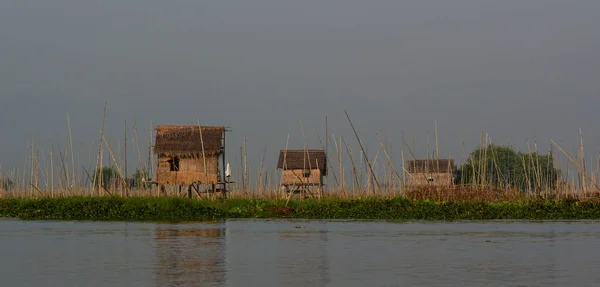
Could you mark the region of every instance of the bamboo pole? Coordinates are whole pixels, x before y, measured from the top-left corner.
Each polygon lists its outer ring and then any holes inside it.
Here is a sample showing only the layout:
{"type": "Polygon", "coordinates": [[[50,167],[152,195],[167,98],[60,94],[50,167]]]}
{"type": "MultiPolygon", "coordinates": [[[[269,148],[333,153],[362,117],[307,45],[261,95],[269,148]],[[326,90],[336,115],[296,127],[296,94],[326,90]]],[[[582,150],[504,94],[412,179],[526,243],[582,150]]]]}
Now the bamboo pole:
{"type": "Polygon", "coordinates": [[[353,170],[353,179],[354,179],[353,189],[354,191],[356,185],[356,187],[360,187],[357,176],[356,168],[353,156],[351,151],[347,144],[346,144],[344,140],[344,144],[346,148],[348,154],[351,161],[352,166],[353,170]]]}
{"type": "Polygon", "coordinates": [[[435,132],[434,130],[435,136],[436,152],[436,156],[437,172],[440,172],[439,159],[439,145],[438,134],[437,119],[434,119],[434,126],[435,132]]]}
{"type": "MultiPolygon", "coordinates": [[[[154,173],[153,175],[154,169],[153,171],[154,161],[152,156],[153,142],[153,127],[151,119],[150,121],[149,137],[148,156],[148,161],[147,176],[149,179],[152,175],[154,177],[152,182],[159,182],[157,181],[157,177],[154,173]]],[[[157,187],[157,191],[156,192],[157,196],[161,193],[161,189],[158,185],[157,187]]],[[[153,187],[153,185],[150,185],[150,193],[152,193],[153,187]]]]}
{"type": "MultiPolygon", "coordinates": [[[[567,157],[571,162],[575,164],[578,169],[581,169],[578,162],[574,160],[573,159],[570,155],[566,152],[555,142],[551,139],[551,142],[567,157]]],[[[594,183],[593,185],[600,191],[600,187],[599,185],[594,183]]],[[[584,176],[589,179],[588,175],[584,173],[584,176]]]]}
{"type": "Polygon", "coordinates": [[[135,116],[134,118],[134,122],[133,122],[135,138],[137,149],[139,164],[140,169],[141,167],[141,174],[142,186],[145,192],[147,190],[146,177],[147,177],[142,158],[141,152],[139,139],[137,126],[135,116]]]}
{"type": "Polygon", "coordinates": [[[247,165],[247,153],[246,136],[244,136],[243,149],[244,153],[243,154],[243,163],[244,181],[244,192],[249,186],[248,174],[247,165]]]}
{"type": "Polygon", "coordinates": [[[402,167],[403,174],[402,179],[402,193],[405,194],[406,190],[406,177],[405,158],[405,146],[404,131],[401,131],[402,147],[401,153],[402,167]]]}
{"type": "MultiPolygon", "coordinates": [[[[300,121],[302,136],[303,136],[304,148],[304,154],[303,159],[304,163],[303,164],[304,168],[303,173],[305,169],[306,171],[306,163],[308,160],[309,172],[310,170],[310,175],[312,178],[312,166],[310,158],[310,154],[308,153],[307,146],[306,135],[305,137],[304,127],[302,121],[300,121]]],[[[321,192],[319,187],[319,197],[321,196],[321,192]]],[[[309,192],[312,196],[312,193],[309,188],[309,192]]],[[[304,183],[304,179],[300,180],[304,183]]]]}
{"type": "Polygon", "coordinates": [[[116,159],[110,147],[110,146],[104,137],[102,138],[109,152],[110,157],[111,157],[117,170],[119,176],[122,180],[124,184],[125,182],[125,181],[124,177],[117,160],[116,159]]]}
{"type": "Polygon", "coordinates": [[[365,158],[366,162],[368,163],[371,174],[374,181],[377,186],[378,190],[380,188],[379,183],[373,171],[373,169],[369,160],[362,146],[362,144],[358,135],[353,125],[347,112],[346,110],[345,113],[350,124],[353,130],[358,142],[360,146],[363,151],[365,158]]]}
{"type": "Polygon", "coordinates": [[[27,185],[25,185],[25,181],[27,176],[27,172],[29,163],[29,140],[27,140],[26,143],[26,148],[27,146],[25,153],[26,153],[25,157],[25,161],[23,167],[23,169],[21,179],[21,183],[20,187],[17,188],[22,189],[27,185]]]}
{"type": "Polygon", "coordinates": [[[39,161],[39,148],[40,150],[39,135],[37,138],[37,141],[35,153],[35,183],[34,188],[38,190],[39,192],[39,175],[40,171],[39,170],[40,166],[39,161]]]}
{"type": "MultiPolygon", "coordinates": [[[[329,174],[330,172],[334,172],[333,174],[334,180],[337,186],[339,184],[336,176],[334,171],[333,171],[333,167],[330,161],[328,156],[328,152],[326,152],[326,162],[328,167],[327,177],[329,177],[329,174]]],[[[323,143],[318,133],[315,128],[315,133],[320,144],[321,148],[323,148],[323,143]]],[[[328,141],[328,137],[327,135],[326,142],[328,141]]],[[[327,149],[327,147],[325,147],[326,151],[327,149]]],[[[328,186],[328,190],[329,192],[329,188],[328,186]]]]}
{"type": "Polygon", "coordinates": [[[35,159],[34,155],[35,137],[35,133],[32,137],[31,152],[30,157],[31,157],[30,176],[30,196],[33,196],[33,190],[34,184],[33,186],[34,180],[34,168],[35,162],[34,164],[35,159]]]}
{"type": "MultiPolygon", "coordinates": [[[[465,145],[464,140],[463,138],[462,145],[462,153],[461,164],[465,165],[465,145]]],[[[465,184],[465,176],[464,171],[461,171],[461,186],[465,184]]]]}
{"type": "Polygon", "coordinates": [[[75,173],[74,154],[73,146],[72,135],[71,124],[69,114],[67,113],[68,128],[69,132],[69,137],[71,153],[71,160],[72,178],[71,180],[73,183],[70,182],[69,184],[76,185],[74,184],[75,178],[75,173]]]}
{"type": "Polygon", "coordinates": [[[287,153],[289,141],[290,136],[288,133],[287,137],[286,144],[284,152],[284,155],[282,167],[282,172],[279,184],[280,188],[283,184],[283,176],[284,172],[287,168],[287,153]]]}
{"type": "Polygon", "coordinates": [[[267,145],[265,145],[261,160],[261,165],[259,173],[259,191],[266,187],[263,186],[266,185],[266,181],[267,180],[263,181],[264,170],[264,166],[265,158],[267,150],[267,145]]]}
{"type": "Polygon", "coordinates": [[[541,173],[541,169],[539,159],[540,157],[538,151],[537,142],[537,138],[534,129],[534,135],[533,133],[534,139],[534,143],[535,161],[535,165],[537,182],[537,186],[539,193],[541,193],[543,188],[542,183],[543,179],[541,173]]]}
{"type": "MultiPolygon", "coordinates": [[[[103,175],[102,170],[102,143],[103,139],[104,127],[106,115],[107,102],[105,102],[104,107],[103,117],[100,132],[100,140],[98,149],[98,153],[95,170],[94,171],[95,175],[97,172],[99,175],[100,180],[98,180],[98,193],[99,195],[102,184],[102,179],[103,175]]],[[[97,176],[94,176],[94,179],[93,186],[95,186],[97,176]]]]}
{"type": "MultiPolygon", "coordinates": [[[[373,161],[372,166],[375,166],[376,167],[377,160],[380,152],[380,149],[378,148],[373,161]]],[[[373,189],[372,193],[371,191],[369,188],[367,191],[368,194],[370,192],[371,193],[374,195],[376,193],[373,189]]],[[[378,191],[382,191],[381,190],[378,185],[378,191]]]]}
{"type": "MultiPolygon", "coordinates": [[[[242,188],[242,192],[245,192],[245,181],[244,172],[243,155],[243,146],[240,146],[240,172],[242,188]]],[[[239,188],[239,185],[238,186],[239,188]]]]}
{"type": "Polygon", "coordinates": [[[387,152],[386,148],[385,148],[381,139],[378,134],[376,135],[384,152],[385,155],[392,170],[395,174],[399,181],[402,180],[401,178],[394,167],[392,163],[392,161],[390,157],[387,152]]]}
{"type": "Polygon", "coordinates": [[[127,122],[125,119],[124,127],[125,125],[124,134],[124,149],[123,154],[124,152],[124,167],[125,187],[125,197],[128,197],[129,195],[129,185],[128,174],[127,155],[127,122]]]}
{"type": "MultiPolygon", "coordinates": [[[[63,152],[61,150],[60,145],[57,140],[57,146],[59,153],[61,161],[62,172],[61,175],[62,176],[61,183],[61,191],[63,191],[67,190],[68,186],[68,173],[66,169],[66,165],[63,152]],[[63,183],[64,185],[66,183],[67,188],[63,187],[63,183]]],[[[67,150],[65,147],[65,155],[67,150]]]]}
{"type": "Polygon", "coordinates": [[[53,155],[54,147],[52,142],[52,150],[50,153],[50,163],[51,169],[50,167],[51,173],[51,197],[54,198],[54,167],[55,169],[53,162],[53,155]]]}
{"type": "MultiPolygon", "coordinates": [[[[326,163],[325,167],[327,170],[327,164],[329,163],[328,156],[328,122],[327,115],[325,115],[325,132],[326,136],[325,141],[326,139],[325,148],[325,155],[326,163]]],[[[326,187],[328,192],[329,190],[329,186],[330,182],[329,181],[330,177],[329,176],[329,172],[327,172],[326,175],[326,187]]]]}
{"type": "MultiPolygon", "coordinates": [[[[203,140],[202,128],[201,126],[200,119],[198,119],[198,125],[200,136],[202,152],[203,163],[204,167],[205,180],[205,184],[208,184],[207,167],[205,155],[205,152],[203,140]]],[[[211,196],[212,197],[213,197],[212,193],[211,196]]]]}
{"type": "Polygon", "coordinates": [[[339,147],[338,151],[339,155],[339,165],[341,181],[341,188],[344,193],[345,193],[344,184],[345,186],[345,177],[344,173],[343,164],[342,147],[343,137],[340,136],[339,143],[339,147]]]}
{"type": "Polygon", "coordinates": [[[581,178],[582,191],[583,189],[584,194],[587,193],[587,183],[586,179],[588,178],[587,175],[587,171],[585,159],[584,148],[582,131],[581,127],[579,130],[580,134],[579,138],[580,142],[580,150],[581,168],[582,166],[580,173],[582,173],[587,176],[583,177],[579,177],[581,178]]]}

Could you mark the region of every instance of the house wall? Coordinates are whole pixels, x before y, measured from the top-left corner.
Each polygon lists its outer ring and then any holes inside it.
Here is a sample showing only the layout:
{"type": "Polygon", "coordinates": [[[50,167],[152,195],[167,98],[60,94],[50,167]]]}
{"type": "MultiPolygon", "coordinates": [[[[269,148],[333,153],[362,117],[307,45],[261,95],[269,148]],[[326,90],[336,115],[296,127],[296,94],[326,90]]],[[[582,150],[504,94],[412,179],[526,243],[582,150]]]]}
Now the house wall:
{"type": "Polygon", "coordinates": [[[410,173],[408,180],[409,187],[420,186],[450,186],[454,185],[454,181],[455,177],[452,173],[410,173]],[[433,181],[428,181],[429,176],[433,178],[433,181]]]}
{"type": "Polygon", "coordinates": [[[170,171],[170,164],[168,161],[173,158],[162,156],[158,158],[158,162],[156,174],[156,180],[160,185],[165,184],[175,185],[180,184],[187,184],[200,183],[213,184],[218,181],[219,165],[218,156],[206,156],[206,175],[204,169],[204,162],[202,157],[194,158],[179,158],[179,171],[170,171]]]}
{"type": "Polygon", "coordinates": [[[321,185],[322,183],[321,171],[319,169],[315,169],[311,170],[310,177],[303,177],[303,169],[296,169],[294,170],[284,170],[282,173],[281,185],[295,185],[306,184],[321,185]]]}

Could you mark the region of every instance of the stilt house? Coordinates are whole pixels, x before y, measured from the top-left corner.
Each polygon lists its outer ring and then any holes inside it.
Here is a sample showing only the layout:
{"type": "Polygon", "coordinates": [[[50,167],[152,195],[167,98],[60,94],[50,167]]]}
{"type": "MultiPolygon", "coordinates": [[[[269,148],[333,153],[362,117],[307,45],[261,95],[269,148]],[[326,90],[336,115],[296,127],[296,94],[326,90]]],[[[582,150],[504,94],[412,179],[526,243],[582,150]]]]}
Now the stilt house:
{"type": "Polygon", "coordinates": [[[323,184],[323,177],[327,175],[327,168],[326,155],[324,150],[281,150],[280,153],[277,168],[282,170],[281,185],[287,188],[291,187],[295,187],[295,189],[303,189],[309,186],[316,186],[321,187],[323,184]]]}
{"type": "Polygon", "coordinates": [[[156,175],[156,182],[159,186],[170,185],[185,185],[208,184],[216,185],[217,183],[222,182],[219,159],[224,151],[224,136],[225,128],[218,126],[170,126],[157,126],[154,153],[158,156],[156,175]]]}
{"type": "Polygon", "coordinates": [[[409,187],[428,186],[437,186],[446,187],[454,185],[454,181],[456,176],[457,167],[453,159],[430,159],[428,160],[410,160],[406,162],[406,165],[408,173],[408,179],[409,187]]]}

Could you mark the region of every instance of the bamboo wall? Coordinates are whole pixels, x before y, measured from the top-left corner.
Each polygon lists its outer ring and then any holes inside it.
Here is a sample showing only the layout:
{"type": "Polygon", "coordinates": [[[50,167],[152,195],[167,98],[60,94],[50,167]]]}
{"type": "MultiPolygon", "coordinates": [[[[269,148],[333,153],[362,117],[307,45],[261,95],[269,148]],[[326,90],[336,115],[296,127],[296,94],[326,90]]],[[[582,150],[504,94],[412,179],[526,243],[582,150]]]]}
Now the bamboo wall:
{"type": "Polygon", "coordinates": [[[159,157],[156,175],[156,180],[159,185],[170,185],[202,183],[209,184],[214,184],[218,182],[219,164],[218,155],[206,157],[206,175],[204,168],[204,162],[202,157],[196,158],[179,158],[179,171],[170,171],[170,164],[168,161],[173,158],[168,157],[159,157]]]}
{"type": "Polygon", "coordinates": [[[322,183],[321,171],[318,169],[314,169],[310,171],[310,177],[303,177],[303,169],[295,169],[293,170],[284,170],[282,173],[281,185],[299,185],[304,184],[321,185],[322,183]]]}
{"type": "Polygon", "coordinates": [[[454,181],[455,177],[452,173],[410,173],[410,175],[408,178],[408,183],[409,187],[424,186],[435,186],[446,187],[454,185],[454,181]],[[428,181],[429,177],[433,178],[433,181],[428,181]]]}

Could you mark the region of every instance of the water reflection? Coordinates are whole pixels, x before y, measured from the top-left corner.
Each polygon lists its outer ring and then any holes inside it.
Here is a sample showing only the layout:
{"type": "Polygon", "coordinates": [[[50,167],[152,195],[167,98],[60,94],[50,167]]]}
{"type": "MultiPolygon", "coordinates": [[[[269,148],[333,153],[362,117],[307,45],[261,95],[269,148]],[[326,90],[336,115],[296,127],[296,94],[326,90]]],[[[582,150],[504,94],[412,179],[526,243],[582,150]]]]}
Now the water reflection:
{"type": "Polygon", "coordinates": [[[325,224],[317,228],[295,228],[294,223],[274,224],[265,224],[258,222],[233,220],[228,222],[227,250],[228,274],[227,286],[324,286],[329,284],[331,280],[330,267],[331,254],[328,252],[331,246],[329,238],[330,234],[325,224]]]}
{"type": "Polygon", "coordinates": [[[225,252],[225,230],[224,226],[214,227],[209,226],[187,227],[179,225],[177,226],[162,226],[157,228],[156,233],[156,254],[157,260],[155,274],[156,286],[222,286],[225,282],[226,273],[224,256],[225,252]]]}
{"type": "Polygon", "coordinates": [[[599,222],[549,222],[542,224],[523,222],[404,223],[265,220],[231,220],[216,224],[183,224],[68,222],[5,221],[0,221],[0,275],[2,286],[262,286],[524,286],[598,286],[600,274],[592,271],[600,267],[600,259],[594,249],[600,242],[599,222]]]}
{"type": "Polygon", "coordinates": [[[278,257],[278,272],[282,275],[281,282],[281,286],[323,286],[329,283],[329,266],[327,250],[328,248],[328,232],[325,230],[305,230],[304,229],[289,231],[280,231],[279,236],[280,246],[283,250],[278,257]]]}

